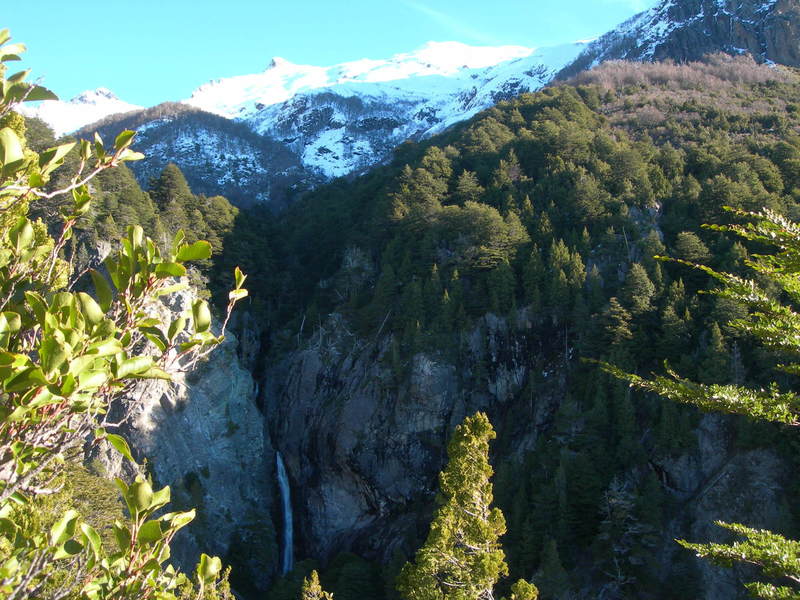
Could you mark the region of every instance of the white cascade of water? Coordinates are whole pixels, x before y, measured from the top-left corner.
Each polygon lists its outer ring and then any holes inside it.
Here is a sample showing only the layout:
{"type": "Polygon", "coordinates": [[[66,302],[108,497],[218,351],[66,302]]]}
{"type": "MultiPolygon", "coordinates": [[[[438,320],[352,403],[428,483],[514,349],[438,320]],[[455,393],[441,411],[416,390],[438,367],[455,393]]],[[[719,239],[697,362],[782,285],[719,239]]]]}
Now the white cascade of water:
{"type": "Polygon", "coordinates": [[[290,491],[289,481],[283,460],[280,452],[276,452],[276,464],[279,489],[281,497],[283,513],[283,541],[282,554],[281,573],[284,575],[293,569],[293,522],[290,491]]]}

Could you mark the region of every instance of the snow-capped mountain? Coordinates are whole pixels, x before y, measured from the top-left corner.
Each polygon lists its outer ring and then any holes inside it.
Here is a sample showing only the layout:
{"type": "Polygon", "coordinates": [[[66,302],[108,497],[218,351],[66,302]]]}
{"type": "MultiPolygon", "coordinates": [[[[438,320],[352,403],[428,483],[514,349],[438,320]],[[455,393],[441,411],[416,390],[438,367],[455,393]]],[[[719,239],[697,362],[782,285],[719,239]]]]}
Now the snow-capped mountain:
{"type": "MultiPolygon", "coordinates": [[[[197,192],[221,193],[242,204],[263,200],[280,206],[290,192],[326,179],[361,171],[389,158],[393,149],[406,140],[423,138],[469,117],[503,99],[542,87],[583,49],[583,43],[536,49],[517,46],[475,47],[455,42],[430,43],[415,52],[396,55],[386,60],[367,59],[325,67],[297,65],[276,57],[262,73],[216,80],[200,87],[182,104],[169,103],[136,113],[111,116],[78,132],[88,134],[96,128],[108,139],[127,126],[140,132],[135,146],[149,158],[132,166],[142,182],[153,175],[153,169],[172,161],[179,165],[197,192]],[[238,125],[232,139],[229,123],[238,125]]],[[[36,114],[64,132],[68,127],[52,120],[57,114],[40,112],[36,114]]]]}
{"type": "Polygon", "coordinates": [[[656,6],[635,16],[590,44],[581,54],[559,77],[567,77],[608,60],[656,61],[670,59],[680,62],[698,60],[707,53],[750,54],[758,61],[770,61],[795,67],[800,66],[800,2],[796,0],[664,0],[656,6]]]}
{"type": "Polygon", "coordinates": [[[144,107],[122,101],[111,91],[103,87],[92,90],[86,91],[68,101],[54,100],[42,101],[38,106],[24,105],[19,109],[24,115],[40,118],[51,126],[58,137],[74,131],[89,123],[96,122],[111,115],[140,110],[144,107]]]}
{"type": "MultiPolygon", "coordinates": [[[[293,192],[330,178],[357,173],[388,159],[400,143],[430,136],[498,102],[526,91],[535,91],[556,78],[565,78],[610,59],[695,61],[710,52],[750,53],[757,59],[800,67],[800,0],[663,0],[659,5],[636,16],[594,41],[539,48],[514,46],[476,47],[454,42],[432,42],[413,52],[400,54],[384,60],[366,59],[325,67],[295,64],[275,57],[263,72],[215,80],[201,86],[183,103],[163,105],[136,113],[112,116],[86,130],[99,127],[106,138],[127,126],[141,132],[135,146],[149,157],[133,167],[142,181],[170,160],[182,168],[193,187],[205,193],[221,193],[243,204],[260,201],[280,206],[293,192]]],[[[71,131],[107,115],[138,108],[119,100],[106,90],[95,90],[66,103],[44,103],[32,113],[50,123],[58,133],[71,131]]]]}
{"type": "Polygon", "coordinates": [[[583,44],[569,44],[550,48],[534,49],[515,46],[480,48],[450,42],[428,44],[417,52],[397,55],[385,61],[364,60],[323,68],[293,64],[276,58],[263,73],[217,81],[200,87],[186,103],[243,121],[255,131],[282,141],[298,154],[306,167],[326,177],[336,177],[359,171],[387,158],[395,147],[406,140],[425,137],[467,118],[503,99],[542,87],[583,49],[583,44]]]}

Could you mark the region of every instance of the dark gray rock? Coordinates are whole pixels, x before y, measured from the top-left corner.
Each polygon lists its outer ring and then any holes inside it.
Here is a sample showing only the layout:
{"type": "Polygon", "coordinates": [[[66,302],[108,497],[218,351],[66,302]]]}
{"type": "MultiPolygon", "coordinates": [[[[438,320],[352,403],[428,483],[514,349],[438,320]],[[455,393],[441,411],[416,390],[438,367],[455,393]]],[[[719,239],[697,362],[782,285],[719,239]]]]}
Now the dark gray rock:
{"type": "Polygon", "coordinates": [[[750,54],[759,62],[771,61],[790,66],[800,66],[800,2],[796,0],[664,0],[659,5],[634,17],[590,44],[573,63],[559,73],[557,79],[566,78],[609,60],[655,61],[670,59],[680,62],[695,61],[710,53],[750,54]]]}

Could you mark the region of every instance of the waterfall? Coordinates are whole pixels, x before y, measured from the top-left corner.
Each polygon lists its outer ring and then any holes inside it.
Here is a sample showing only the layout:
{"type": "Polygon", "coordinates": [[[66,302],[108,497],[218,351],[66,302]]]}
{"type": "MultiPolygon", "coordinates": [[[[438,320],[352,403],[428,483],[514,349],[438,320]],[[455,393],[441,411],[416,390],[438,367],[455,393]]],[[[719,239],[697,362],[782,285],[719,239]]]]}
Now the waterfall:
{"type": "Polygon", "coordinates": [[[283,542],[281,572],[284,575],[293,569],[293,523],[291,502],[289,481],[283,460],[280,452],[276,452],[276,460],[278,483],[281,497],[283,513],[283,542]]]}

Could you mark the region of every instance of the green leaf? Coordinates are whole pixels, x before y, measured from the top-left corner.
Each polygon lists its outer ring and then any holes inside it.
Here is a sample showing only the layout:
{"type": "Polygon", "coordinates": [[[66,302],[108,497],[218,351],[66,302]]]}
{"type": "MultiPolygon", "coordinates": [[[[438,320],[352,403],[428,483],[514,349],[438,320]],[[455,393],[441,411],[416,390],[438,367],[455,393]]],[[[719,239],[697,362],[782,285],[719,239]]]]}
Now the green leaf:
{"type": "Polygon", "coordinates": [[[211,244],[206,241],[201,240],[189,245],[182,246],[178,251],[176,259],[177,261],[182,262],[207,259],[211,257],[212,249],[211,244]]]}
{"type": "Polygon", "coordinates": [[[7,82],[12,83],[18,83],[24,81],[30,73],[32,69],[25,69],[27,70],[20,71],[8,77],[7,78],[7,82]]]}
{"type": "Polygon", "coordinates": [[[23,370],[5,382],[4,387],[7,392],[22,392],[26,391],[30,388],[49,384],[41,368],[37,367],[30,367],[23,370]]]}
{"type": "Polygon", "coordinates": [[[27,49],[24,43],[16,43],[14,44],[10,44],[0,47],[0,57],[4,57],[10,55],[18,55],[24,53],[27,49]]]}
{"type": "Polygon", "coordinates": [[[94,370],[80,373],[78,376],[78,389],[82,391],[86,390],[97,389],[106,384],[109,378],[109,373],[104,370],[94,370]]]}
{"type": "Polygon", "coordinates": [[[94,150],[98,158],[101,159],[105,158],[106,153],[105,152],[103,141],[101,137],[98,132],[94,132],[94,150]]]}
{"type": "Polygon", "coordinates": [[[28,93],[25,99],[26,102],[30,102],[52,100],[58,100],[58,96],[50,90],[42,86],[34,85],[28,93]]]}
{"type": "Polygon", "coordinates": [[[14,131],[7,127],[0,130],[0,163],[3,167],[2,171],[5,176],[9,175],[22,165],[24,161],[24,154],[21,142],[14,131]]]}
{"type": "Polygon", "coordinates": [[[181,291],[189,287],[187,282],[179,282],[174,284],[166,286],[162,288],[158,288],[156,292],[156,296],[161,296],[175,293],[176,292],[181,291]]]}
{"type": "Polygon", "coordinates": [[[91,143],[87,140],[80,140],[80,157],[82,161],[86,161],[91,158],[92,152],[92,147],[91,143]]]}
{"type": "Polygon", "coordinates": [[[77,555],[83,550],[83,545],[73,539],[69,539],[58,548],[53,555],[53,560],[59,560],[77,555]]]}
{"type": "Polygon", "coordinates": [[[183,277],[186,273],[186,269],[182,264],[171,262],[160,263],[156,266],[155,271],[156,275],[166,277],[170,276],[175,277],[183,277]]]}
{"type": "Polygon", "coordinates": [[[76,142],[70,142],[72,143],[65,144],[46,150],[39,155],[39,165],[40,169],[45,176],[57,168],[62,163],[65,156],[76,146],[76,142]]]}
{"type": "Polygon", "coordinates": [[[82,312],[88,322],[95,325],[101,322],[105,317],[105,313],[97,302],[90,296],[84,292],[79,292],[77,295],[81,306],[82,312]]]}
{"type": "Polygon", "coordinates": [[[172,380],[172,376],[167,372],[160,368],[154,366],[144,371],[136,373],[130,376],[133,378],[148,379],[158,379],[168,381],[172,380]]]}
{"type": "Polygon", "coordinates": [[[242,299],[248,296],[248,291],[245,289],[235,289],[230,291],[228,295],[230,301],[237,301],[242,299]]]}
{"type": "Polygon", "coordinates": [[[89,346],[87,353],[98,358],[108,356],[112,356],[120,353],[123,349],[121,342],[119,340],[112,338],[107,339],[96,342],[89,346]]]}
{"type": "Polygon", "coordinates": [[[129,529],[122,523],[116,521],[113,526],[113,532],[119,548],[121,552],[125,552],[129,550],[131,539],[131,534],[129,529]]]}
{"type": "Polygon", "coordinates": [[[195,508],[189,511],[177,513],[173,513],[169,515],[164,515],[163,519],[169,519],[171,528],[175,529],[179,529],[187,525],[194,520],[196,513],[195,508]]]}
{"type": "Polygon", "coordinates": [[[137,356],[122,360],[122,362],[118,364],[115,375],[119,379],[123,379],[133,374],[140,373],[147,370],[152,367],[153,363],[152,357],[146,356],[137,356]]]}
{"type": "Polygon", "coordinates": [[[136,134],[136,132],[131,130],[125,130],[120,133],[117,136],[114,143],[115,150],[119,151],[129,145],[136,134]]]}
{"type": "Polygon", "coordinates": [[[222,564],[219,557],[210,557],[203,553],[197,568],[197,572],[199,579],[205,583],[210,583],[216,580],[222,568],[222,564]]]}
{"type": "Polygon", "coordinates": [[[154,510],[159,508],[169,503],[171,497],[170,486],[166,486],[160,490],[154,492],[151,502],[151,506],[154,510]]]}
{"type": "Polygon", "coordinates": [[[21,317],[17,312],[8,311],[0,313],[0,332],[6,332],[15,333],[19,331],[21,327],[21,317]]]}
{"type": "Polygon", "coordinates": [[[237,265],[234,270],[235,285],[236,289],[241,288],[245,281],[247,277],[241,270],[237,265]]]}
{"type": "Polygon", "coordinates": [[[77,511],[70,509],[51,527],[50,534],[50,544],[54,546],[64,543],[68,539],[74,534],[78,516],[77,511]]]}
{"type": "Polygon", "coordinates": [[[139,530],[137,536],[137,541],[141,544],[148,544],[160,541],[163,537],[160,521],[152,520],[144,523],[139,530]]]}
{"type": "Polygon", "coordinates": [[[196,300],[192,306],[192,312],[195,332],[200,333],[207,331],[209,329],[211,321],[211,314],[207,302],[200,300],[196,300]]]}
{"type": "Polygon", "coordinates": [[[47,306],[43,297],[35,292],[25,292],[25,297],[27,305],[34,314],[37,321],[40,325],[44,323],[47,312],[47,306]]]}
{"type": "Polygon", "coordinates": [[[176,233],[172,241],[172,247],[171,254],[176,255],[182,244],[185,238],[185,234],[183,230],[179,229],[176,233]]]}
{"type": "Polygon", "coordinates": [[[146,157],[144,154],[139,152],[135,152],[129,149],[125,149],[119,156],[119,161],[122,162],[135,161],[142,160],[146,157]]]}
{"type": "Polygon", "coordinates": [[[28,185],[32,188],[36,188],[45,186],[45,181],[41,174],[37,173],[31,173],[28,179],[28,185]]]}
{"type": "Polygon", "coordinates": [[[29,220],[23,216],[17,222],[9,232],[9,239],[14,246],[17,253],[20,253],[31,246],[34,238],[34,230],[29,220]]]}
{"type": "Polygon", "coordinates": [[[91,269],[89,273],[92,280],[99,303],[101,308],[104,312],[109,310],[113,300],[113,293],[109,284],[105,277],[100,273],[94,269],[91,269]]]}
{"type": "Polygon", "coordinates": [[[45,373],[49,374],[59,369],[67,360],[71,353],[67,347],[66,342],[50,337],[42,341],[39,347],[40,362],[45,373]]]}
{"type": "Polygon", "coordinates": [[[179,317],[179,318],[171,322],[168,331],[167,336],[170,342],[174,342],[176,336],[186,329],[187,319],[183,317],[179,317]]]}
{"type": "Polygon", "coordinates": [[[152,488],[148,482],[140,476],[128,487],[125,497],[132,512],[137,514],[148,510],[151,506],[153,495],[152,488]]]}
{"type": "Polygon", "coordinates": [[[127,234],[133,249],[141,248],[144,240],[144,232],[143,228],[139,225],[128,226],[127,234]]]}
{"type": "Polygon", "coordinates": [[[140,327],[139,330],[146,336],[148,340],[156,346],[160,352],[164,352],[168,346],[168,343],[162,331],[157,327],[140,327]]]}
{"type": "Polygon", "coordinates": [[[129,446],[126,440],[122,436],[115,434],[106,434],[106,438],[111,445],[124,457],[131,462],[135,464],[135,461],[133,457],[129,446]]]}
{"type": "Polygon", "coordinates": [[[92,550],[95,555],[100,556],[102,549],[102,545],[100,536],[92,526],[86,523],[80,523],[80,529],[92,550]]]}

